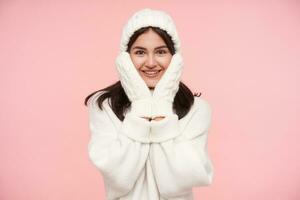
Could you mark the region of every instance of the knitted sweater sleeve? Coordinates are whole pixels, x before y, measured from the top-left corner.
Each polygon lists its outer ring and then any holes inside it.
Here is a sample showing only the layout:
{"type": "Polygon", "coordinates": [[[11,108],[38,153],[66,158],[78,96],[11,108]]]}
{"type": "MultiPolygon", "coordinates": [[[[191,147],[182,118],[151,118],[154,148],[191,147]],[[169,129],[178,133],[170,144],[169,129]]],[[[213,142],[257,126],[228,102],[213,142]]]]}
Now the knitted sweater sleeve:
{"type": "Polygon", "coordinates": [[[120,125],[116,126],[117,117],[111,118],[113,114],[105,100],[103,103],[103,110],[99,109],[98,105],[96,104],[95,97],[92,97],[91,103],[88,104],[89,112],[89,127],[91,136],[88,145],[88,149],[89,157],[93,164],[100,170],[106,185],[109,185],[109,188],[106,188],[109,195],[114,195],[107,198],[110,199],[115,199],[128,193],[134,186],[135,182],[144,166],[148,156],[149,150],[149,144],[140,142],[145,138],[148,137],[150,126],[149,121],[142,119],[131,114],[126,114],[124,121],[118,121],[120,125]],[[137,137],[135,140],[131,138],[137,137]]]}
{"type": "Polygon", "coordinates": [[[194,107],[192,107],[191,114],[187,116],[186,121],[182,127],[180,127],[177,115],[168,116],[160,121],[151,121],[152,125],[151,130],[152,137],[155,138],[167,131],[170,132],[175,132],[176,137],[166,140],[157,141],[151,145],[149,154],[151,162],[160,194],[166,199],[179,198],[192,191],[192,186],[207,186],[212,183],[213,175],[213,166],[207,151],[207,143],[208,131],[211,119],[211,108],[205,100],[199,97],[196,97],[194,107]]]}

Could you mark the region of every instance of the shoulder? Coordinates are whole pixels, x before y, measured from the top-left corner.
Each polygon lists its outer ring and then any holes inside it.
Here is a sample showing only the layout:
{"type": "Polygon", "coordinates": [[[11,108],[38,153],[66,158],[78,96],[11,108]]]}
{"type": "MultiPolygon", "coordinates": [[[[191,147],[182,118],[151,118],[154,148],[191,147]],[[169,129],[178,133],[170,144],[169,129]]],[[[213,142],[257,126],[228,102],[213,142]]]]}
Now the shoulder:
{"type": "Polygon", "coordinates": [[[211,107],[207,100],[200,96],[200,97],[195,96],[194,99],[194,103],[191,108],[189,112],[181,121],[181,130],[185,132],[186,135],[187,133],[187,137],[191,139],[202,134],[207,133],[205,132],[209,129],[211,122],[211,107]]]}
{"type": "Polygon", "coordinates": [[[209,115],[210,116],[212,112],[212,108],[211,106],[206,99],[201,96],[195,96],[194,99],[194,105],[192,106],[195,111],[199,113],[199,112],[203,114],[209,115]]]}
{"type": "Polygon", "coordinates": [[[201,96],[194,96],[194,102],[189,111],[188,114],[181,119],[180,118],[181,123],[185,125],[186,124],[191,121],[195,121],[195,119],[200,120],[210,120],[212,111],[211,107],[207,100],[201,96]]]}
{"type": "Polygon", "coordinates": [[[91,119],[94,118],[100,118],[100,117],[104,118],[109,119],[109,121],[117,126],[120,124],[120,121],[113,111],[110,105],[110,98],[106,98],[103,100],[101,108],[100,107],[98,103],[98,98],[103,94],[107,92],[105,91],[99,91],[97,92],[91,96],[88,102],[88,105],[90,116],[92,116],[91,119]]]}
{"type": "MultiPolygon", "coordinates": [[[[100,111],[100,109],[98,105],[98,101],[99,97],[105,93],[107,92],[104,91],[98,91],[94,93],[89,99],[87,103],[88,107],[93,109],[97,109],[97,107],[100,111]]],[[[108,104],[108,99],[106,99],[103,101],[103,105],[106,104],[108,104]]]]}
{"type": "Polygon", "coordinates": [[[199,123],[199,125],[207,127],[210,125],[212,116],[212,110],[211,106],[206,99],[200,96],[201,97],[195,97],[194,101],[194,105],[193,106],[194,112],[192,115],[193,120],[192,121],[196,122],[194,123],[199,123]]]}
{"type": "Polygon", "coordinates": [[[98,100],[101,95],[105,93],[105,91],[98,91],[92,95],[89,99],[87,103],[88,108],[90,115],[103,115],[107,114],[108,103],[108,99],[105,99],[102,103],[100,107],[98,101],[98,100]]]}

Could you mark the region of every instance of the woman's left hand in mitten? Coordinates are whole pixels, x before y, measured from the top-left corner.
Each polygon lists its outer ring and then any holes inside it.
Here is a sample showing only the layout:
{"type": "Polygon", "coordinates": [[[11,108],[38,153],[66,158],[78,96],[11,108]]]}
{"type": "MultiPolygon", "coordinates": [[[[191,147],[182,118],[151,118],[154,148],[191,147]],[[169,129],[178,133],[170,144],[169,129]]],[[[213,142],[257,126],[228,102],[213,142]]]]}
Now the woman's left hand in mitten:
{"type": "Polygon", "coordinates": [[[152,119],[159,116],[168,116],[172,114],[173,114],[173,102],[176,94],[179,88],[179,85],[181,77],[183,66],[183,61],[182,57],[180,53],[175,53],[172,57],[171,61],[168,67],[163,75],[159,81],[156,85],[153,93],[152,104],[152,119]]]}

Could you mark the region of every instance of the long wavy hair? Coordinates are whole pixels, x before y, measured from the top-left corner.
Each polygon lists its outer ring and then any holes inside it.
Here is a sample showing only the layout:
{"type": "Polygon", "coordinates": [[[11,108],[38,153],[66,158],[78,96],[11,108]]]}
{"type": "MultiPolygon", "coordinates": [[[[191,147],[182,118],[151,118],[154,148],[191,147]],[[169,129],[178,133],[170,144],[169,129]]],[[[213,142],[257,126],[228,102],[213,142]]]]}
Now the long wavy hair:
{"type": "MultiPolygon", "coordinates": [[[[110,99],[109,104],[113,111],[120,120],[123,121],[125,117],[124,114],[126,110],[130,108],[131,103],[126,94],[122,86],[120,81],[118,81],[113,84],[99,90],[93,92],[86,97],[84,103],[87,107],[87,105],[89,98],[99,91],[103,91],[96,101],[100,109],[102,110],[102,104],[106,98],[110,99]]],[[[190,89],[181,81],[179,83],[179,88],[174,98],[173,104],[173,108],[179,119],[183,118],[189,111],[194,102],[194,96],[201,96],[201,93],[192,93],[190,89]]],[[[135,31],[131,37],[128,43],[127,52],[130,52],[131,47],[138,37],[142,34],[148,31],[150,28],[158,34],[163,39],[172,55],[176,54],[175,53],[175,49],[174,44],[170,35],[164,30],[157,27],[147,26],[149,27],[143,27],[135,31]]]]}

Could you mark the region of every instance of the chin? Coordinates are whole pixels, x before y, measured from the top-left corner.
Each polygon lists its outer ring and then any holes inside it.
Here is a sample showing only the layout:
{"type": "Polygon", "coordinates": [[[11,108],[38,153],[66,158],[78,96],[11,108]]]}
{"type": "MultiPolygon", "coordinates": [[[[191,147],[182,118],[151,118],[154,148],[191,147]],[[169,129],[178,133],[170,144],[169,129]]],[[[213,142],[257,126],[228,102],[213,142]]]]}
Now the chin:
{"type": "Polygon", "coordinates": [[[152,80],[149,81],[148,79],[146,82],[145,80],[147,87],[148,85],[148,88],[152,89],[153,87],[154,89],[158,81],[152,80]]]}

